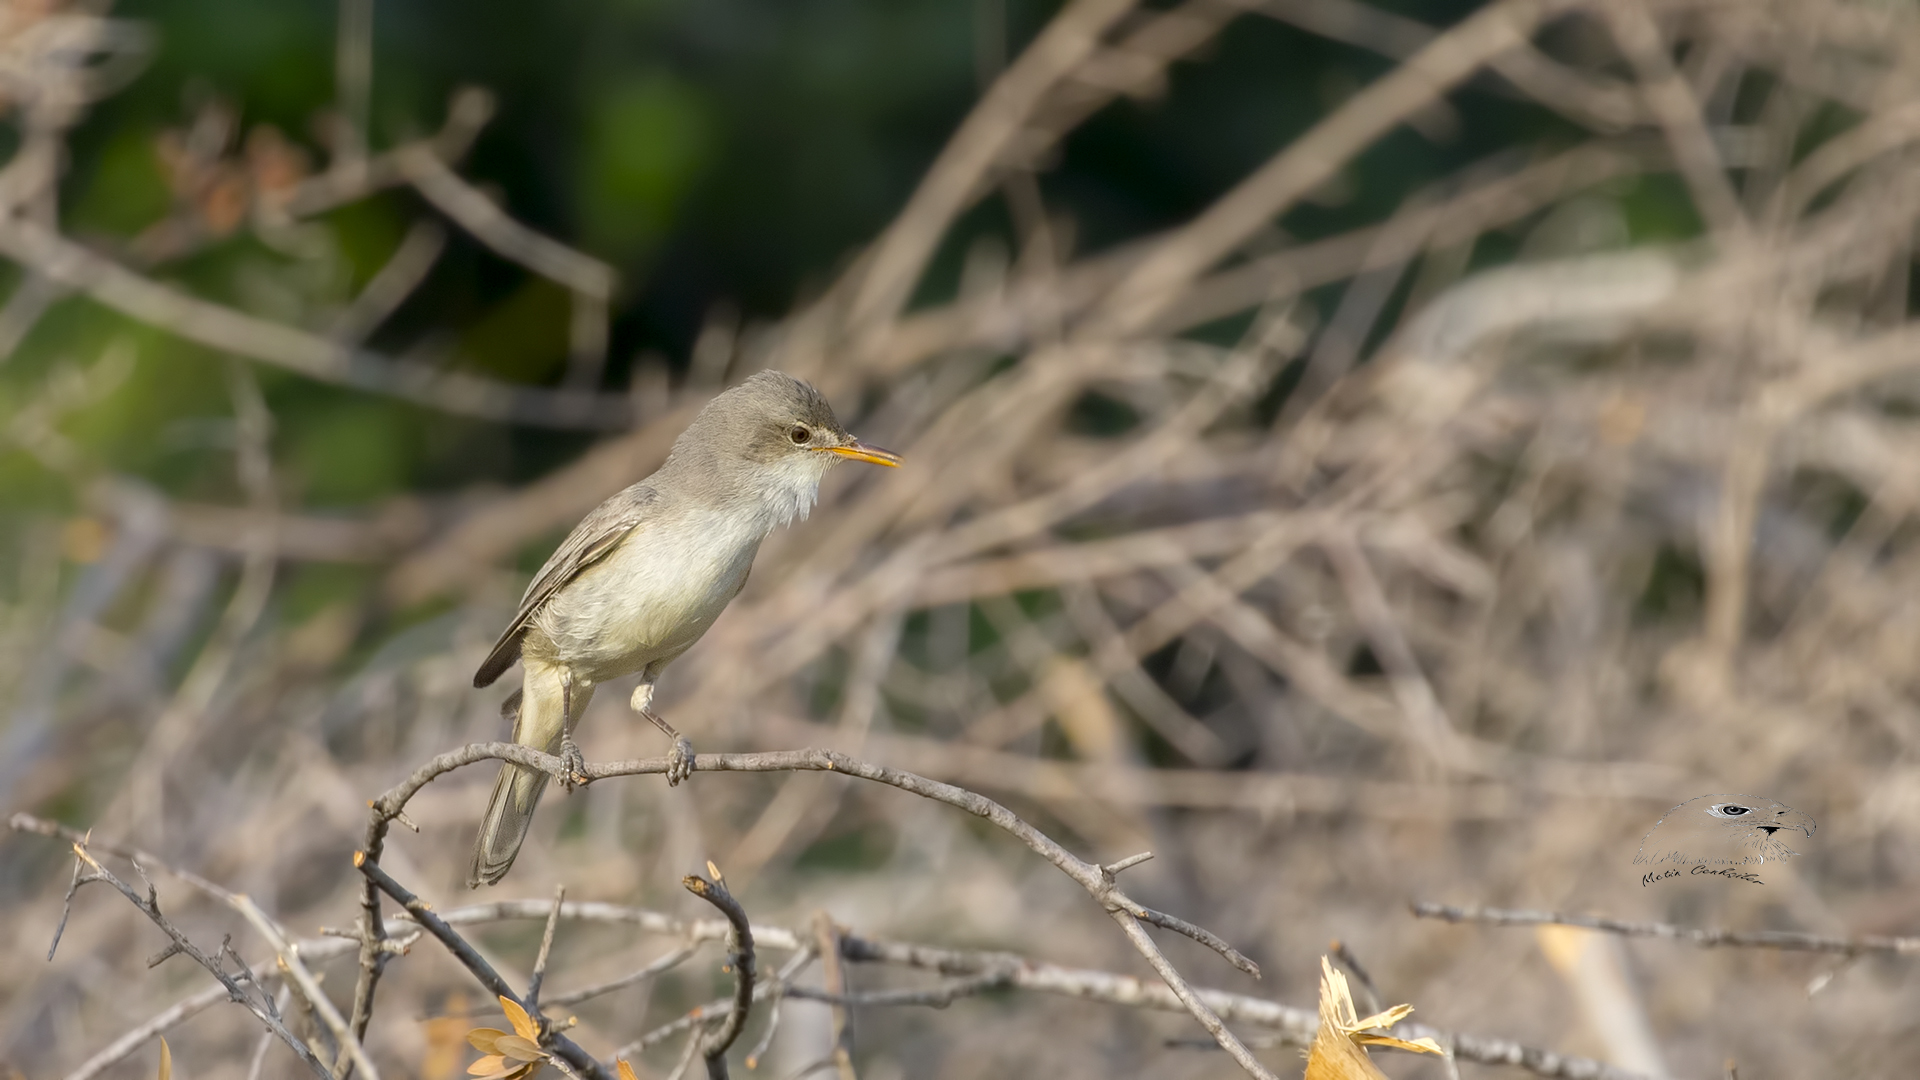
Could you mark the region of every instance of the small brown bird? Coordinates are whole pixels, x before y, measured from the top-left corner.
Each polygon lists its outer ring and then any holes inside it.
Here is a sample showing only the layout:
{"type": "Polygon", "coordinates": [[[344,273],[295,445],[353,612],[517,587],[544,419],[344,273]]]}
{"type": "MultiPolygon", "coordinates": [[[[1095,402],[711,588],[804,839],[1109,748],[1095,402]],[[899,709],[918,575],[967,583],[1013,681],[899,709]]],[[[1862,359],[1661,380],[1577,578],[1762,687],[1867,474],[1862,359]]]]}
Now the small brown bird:
{"type": "MultiPolygon", "coordinates": [[[[808,513],[827,469],[844,458],[897,467],[899,457],[848,435],[823,396],[808,383],[767,370],[714,398],[676,440],[666,461],[654,474],[607,499],[581,521],[533,579],[514,617],[474,676],[475,687],[489,686],[519,658],[524,684],[502,707],[514,716],[514,742],[565,758],[570,777],[585,765],[570,735],[597,684],[638,672],[642,676],[629,704],[673,739],[670,785],[692,774],[692,744],[648,708],[659,673],[705,633],[746,581],[759,545],[772,530],[808,513]]],[[[508,872],[524,840],[548,775],[503,762],[478,835],[468,885],[495,884],[508,872]]]]}

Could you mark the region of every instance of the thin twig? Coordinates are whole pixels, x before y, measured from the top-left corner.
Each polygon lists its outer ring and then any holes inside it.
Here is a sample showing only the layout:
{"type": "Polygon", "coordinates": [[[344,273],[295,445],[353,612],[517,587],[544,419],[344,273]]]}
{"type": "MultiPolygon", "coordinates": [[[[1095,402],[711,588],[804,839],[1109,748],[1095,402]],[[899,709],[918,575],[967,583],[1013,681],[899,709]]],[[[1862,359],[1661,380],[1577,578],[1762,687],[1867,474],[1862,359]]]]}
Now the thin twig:
{"type": "MultiPolygon", "coordinates": [[[[756,996],[769,998],[768,1020],[760,1038],[747,1055],[745,1062],[750,1071],[756,1068],[778,1031],[781,1019],[781,1004],[791,980],[818,954],[817,949],[810,946],[797,952],[773,974],[770,980],[763,980],[756,989],[756,996]]],[[[757,940],[764,943],[765,936],[763,931],[756,929],[757,940]]]]}
{"type": "MultiPolygon", "coordinates": [[[[364,876],[408,911],[425,930],[443,944],[454,956],[490,993],[509,999],[526,1009],[526,1004],[472,946],[416,896],[399,884],[363,852],[356,852],[355,864],[364,876]]],[[[610,1076],[600,1063],[570,1039],[549,1029],[546,1034],[553,1044],[555,1052],[576,1069],[598,1080],[610,1080],[610,1076]]],[[[530,1015],[540,1017],[533,1009],[527,1009],[530,1015]]],[[[546,1026],[543,1016],[539,1021],[546,1026]]]]}
{"type": "MultiPolygon", "coordinates": [[[[69,920],[74,899],[81,885],[99,879],[82,875],[82,862],[76,858],[71,875],[69,887],[63,899],[62,912],[50,942],[46,958],[49,963],[53,960],[69,920]]],[[[16,822],[13,826],[17,831],[22,826],[16,822]]],[[[80,843],[86,843],[84,836],[80,843]]]]}
{"type": "MultiPolygon", "coordinates": [[[[118,1037],[65,1076],[64,1080],[89,1080],[135,1052],[150,1039],[167,1031],[216,1003],[229,999],[229,991],[224,985],[216,984],[178,1002],[118,1037]]],[[[268,1033],[262,1036],[270,1046],[273,1035],[268,1033]]]]}
{"type": "Polygon", "coordinates": [[[299,955],[297,948],[288,941],[279,927],[248,897],[242,895],[233,897],[233,905],[255,928],[277,954],[280,965],[317,1013],[339,1044],[343,1054],[348,1057],[366,1080],[379,1080],[379,1074],[359,1039],[354,1036],[345,1019],[322,989],[299,955]]]}
{"type": "Polygon", "coordinates": [[[862,272],[849,321],[856,326],[889,323],[911,294],[928,259],[951,222],[982,189],[980,184],[1047,93],[1094,51],[1102,34],[1133,6],[1133,0],[1076,0],[1050,22],[1040,35],[993,84],[948,143],[890,227],[877,242],[862,272]]]}
{"type": "MultiPolygon", "coordinates": [[[[257,1038],[247,1074],[246,1080],[261,1080],[267,1056],[273,1045],[272,1035],[264,1033],[257,1038]]],[[[291,998],[291,987],[283,984],[275,999],[276,1008],[284,1010],[291,998]]],[[[72,1076],[66,1080],[75,1080],[72,1076]]]]}
{"type": "Polygon", "coordinates": [[[943,1009],[959,998],[972,996],[1010,985],[1014,977],[1012,970],[1000,970],[923,989],[897,989],[854,993],[797,986],[785,988],[784,996],[832,1003],[837,1013],[847,1006],[883,1006],[916,1005],[943,1009]]]}
{"type": "MultiPolygon", "coordinates": [[[[401,154],[412,147],[411,143],[368,159],[359,169],[332,169],[302,181],[285,194],[278,210],[294,218],[312,217],[406,182],[398,164],[401,154]]],[[[465,156],[479,133],[495,114],[496,102],[493,95],[485,89],[466,85],[455,90],[449,100],[448,112],[440,131],[420,141],[445,162],[457,162],[465,156]]]]}
{"type": "MultiPolygon", "coordinates": [[[[712,1023],[731,1012],[734,1003],[729,999],[719,999],[694,1008],[676,1019],[649,1031],[616,1051],[613,1057],[617,1059],[625,1058],[672,1038],[676,1033],[712,1023]]],[[[763,1000],[779,994],[816,954],[810,947],[796,952],[775,974],[772,979],[757,981],[754,992],[754,1000],[763,1000]]],[[[731,922],[720,922],[728,934],[732,932],[731,922]]],[[[761,933],[764,928],[756,928],[756,933],[761,933]]]]}
{"type": "Polygon", "coordinates": [[[404,176],[431,203],[496,252],[560,284],[604,302],[611,297],[617,279],[612,267],[532,230],[507,216],[492,200],[454,173],[431,147],[417,144],[396,151],[396,160],[404,176]]]}
{"type": "Polygon", "coordinates": [[[1202,927],[1174,916],[1142,906],[1133,914],[1141,920],[1184,935],[1215,951],[1241,971],[1256,979],[1262,977],[1258,965],[1234,948],[1223,939],[1202,927]]]}
{"type": "Polygon", "coordinates": [[[530,1012],[537,1012],[541,987],[545,977],[549,956],[565,895],[565,886],[556,886],[553,903],[546,922],[524,1003],[530,1012]]]}
{"type": "Polygon", "coordinates": [[[1483,65],[1523,43],[1540,21],[1570,4],[1548,0],[1503,0],[1486,6],[1434,40],[1393,71],[1355,95],[1162,244],[1128,274],[1103,302],[1098,318],[1120,332],[1146,327],[1184,291],[1186,285],[1335,171],[1392,126],[1430,103],[1483,65]]]}
{"type": "Polygon", "coordinates": [[[691,874],[683,878],[683,886],[721,911],[733,927],[729,939],[729,963],[735,978],[735,991],[732,1006],[718,1028],[707,1033],[702,1039],[701,1052],[705,1060],[709,1080],[725,1080],[728,1075],[725,1054],[743,1030],[749,1015],[754,995],[756,956],[752,930],[745,911],[727,889],[723,878],[713,863],[709,862],[708,869],[712,880],[691,874]]]}
{"type": "MultiPolygon", "coordinates": [[[[244,1006],[294,1051],[316,1076],[331,1080],[334,1075],[306,1044],[286,1027],[269,999],[263,1002],[250,992],[213,957],[208,956],[196,946],[159,910],[156,893],[151,887],[144,897],[97,862],[81,841],[72,841],[75,857],[91,867],[98,880],[106,881],[119,891],[143,914],[166,934],[181,954],[187,955],[219,980],[231,1000],[244,1006]]],[[[26,815],[14,815],[14,828],[21,828],[20,821],[26,815]]]]}
{"type": "Polygon", "coordinates": [[[0,253],[125,315],[209,347],[287,369],[317,380],[390,395],[443,411],[489,419],[559,427],[626,428],[631,422],[632,408],[625,396],[519,386],[468,374],[404,363],[184,293],[96,254],[41,225],[21,218],[0,219],[0,253]]]}
{"type": "Polygon", "coordinates": [[[446,233],[439,225],[429,221],[417,223],[409,228],[398,247],[347,306],[332,320],[327,329],[328,336],[341,344],[358,345],[391,316],[424,281],[445,246],[446,233]]]}
{"type": "Polygon", "coordinates": [[[1451,906],[1418,900],[1410,906],[1414,916],[1441,919],[1451,922],[1476,922],[1499,926],[1562,925],[1582,927],[1625,936],[1653,937],[1687,942],[1703,947],[1747,947],[1830,953],[1852,956],[1873,953],[1901,955],[1920,954],[1920,937],[1868,936],[1845,938],[1791,931],[1737,931],[1615,919],[1609,917],[1530,910],[1451,906]]]}
{"type": "MultiPolygon", "coordinates": [[[[813,920],[815,944],[821,959],[824,994],[835,1002],[830,1012],[831,1059],[841,1080],[857,1080],[857,1074],[852,1061],[853,1035],[851,1012],[844,1003],[848,993],[840,944],[840,931],[826,911],[822,910],[815,913],[813,920]]],[[[783,992],[790,996],[801,996],[801,987],[784,987],[783,992]]]]}
{"type": "Polygon", "coordinates": [[[703,1039],[703,1032],[697,1027],[689,1034],[682,1051],[674,1067],[667,1076],[667,1080],[682,1080],[696,1056],[703,1039]]]}
{"type": "Polygon", "coordinates": [[[1329,951],[1352,975],[1364,999],[1365,1015],[1373,1015],[1381,1012],[1384,1006],[1382,997],[1368,970],[1363,966],[1347,944],[1343,940],[1335,939],[1329,943],[1329,951]]]}
{"type": "Polygon", "coordinates": [[[669,952],[635,971],[611,980],[559,995],[554,995],[542,1002],[542,1008],[556,1008],[576,1004],[624,988],[653,977],[680,965],[697,951],[698,945],[689,944],[669,952]]]}

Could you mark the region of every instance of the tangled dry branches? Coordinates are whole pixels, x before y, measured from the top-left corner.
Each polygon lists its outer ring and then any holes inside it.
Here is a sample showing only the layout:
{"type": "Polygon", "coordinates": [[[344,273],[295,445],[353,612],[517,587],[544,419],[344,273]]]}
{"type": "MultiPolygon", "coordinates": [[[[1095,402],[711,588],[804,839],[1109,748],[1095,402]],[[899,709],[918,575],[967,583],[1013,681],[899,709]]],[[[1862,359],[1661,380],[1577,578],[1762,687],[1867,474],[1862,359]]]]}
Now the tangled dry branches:
{"type": "MultiPolygon", "coordinates": [[[[249,361],[477,417],[619,431],[541,481],[459,505],[322,520],[274,503],[269,481],[247,507],[185,507],[75,460],[57,420],[114,376],[107,356],[7,420],[8,438],[85,487],[106,538],[69,594],[22,589],[5,616],[15,710],[0,757],[0,792],[24,807],[79,788],[95,797],[97,825],[228,883],[171,917],[188,941],[239,930],[307,963],[241,987],[230,951],[200,954],[237,987],[184,988],[129,969],[125,909],[77,904],[58,967],[32,959],[64,874],[16,901],[4,1053],[87,1077],[231,994],[337,1074],[358,1053],[432,1076],[450,1044],[440,1023],[466,984],[453,965],[404,965],[380,993],[391,1021],[369,1027],[376,975],[409,940],[345,868],[354,846],[429,897],[451,887],[479,791],[452,781],[408,804],[419,836],[361,838],[361,803],[419,761],[499,733],[463,678],[520,582],[505,564],[650,467],[721,378],[773,366],[813,380],[916,467],[831,488],[815,520],[768,543],[750,588],[662,688],[661,706],[706,747],[810,746],[767,774],[692,785],[602,784],[548,810],[515,875],[586,900],[436,908],[505,986],[528,939],[483,923],[555,917],[603,924],[555,939],[552,969],[606,989],[564,1038],[593,1054],[632,1056],[747,1013],[683,968],[719,927],[604,904],[668,903],[678,875],[712,857],[750,912],[757,947],[791,954],[745,992],[786,1019],[741,1036],[770,1060],[879,1075],[1106,1074],[1096,1041],[1134,1072],[1206,1072],[1225,1060],[1176,1045],[1194,1021],[1110,1029],[1069,1003],[1011,1005],[1003,987],[1190,1013],[1252,1074],[1295,1066],[1233,1036],[1234,1025],[1310,1032],[1310,1013],[1183,983],[1201,953],[1157,958],[1131,895],[1184,913],[1261,962],[1274,997],[1311,998],[1321,941],[1342,937],[1426,1020],[1515,1036],[1516,1043],[1430,1032],[1459,1058],[1569,1076],[1716,1071],[1728,1055],[1800,1075],[1868,1075],[1911,1057],[1913,994],[1903,961],[1653,950],[1561,965],[1543,937],[1473,935],[1405,918],[1408,895],[1853,940],[1913,932],[1915,777],[1920,334],[1910,316],[1920,163],[1920,15],[1864,0],[1498,0],[1441,29],[1355,3],[1192,0],[1164,9],[1076,0],[998,77],[891,225],[823,296],[778,324],[716,335],[704,376],[642,399],[600,390],[610,270],[515,221],[455,168],[488,109],[464,95],[439,135],[294,178],[197,166],[172,226],[129,251],[97,251],[62,233],[54,193],[61,140],[143,44],[135,28],[91,13],[10,17],[0,78],[28,136],[0,176],[0,253],[29,272],[0,314],[0,344],[70,293],[249,361]],[[359,344],[435,256],[427,230],[352,310],[293,326],[213,303],[163,279],[167,260],[238,228],[285,236],[325,210],[400,183],[493,250],[570,290],[573,366],[557,388],[515,387],[368,351],[359,344]],[[1213,37],[1256,19],[1279,19],[1397,61],[1181,226],[1081,255],[1034,180],[1052,147],[1117,97],[1150,98],[1213,37]],[[1399,127],[1436,131],[1462,94],[1498,94],[1561,116],[1580,137],[1548,151],[1496,154],[1355,230],[1301,240],[1276,225],[1399,127]],[[1783,796],[1821,819],[1819,840],[1760,889],[1657,893],[1631,873],[1632,846],[1665,807],[1703,792],[1744,790],[1783,796]],[[145,606],[219,580],[240,583],[180,686],[144,675],[140,753],[102,765],[87,747],[138,695],[81,671],[110,639],[131,658],[159,649],[145,606]],[[959,821],[820,774],[869,759],[996,807],[1048,839],[1044,855],[1110,911],[1161,981],[1120,973],[1135,957],[1084,926],[1073,896],[959,821]],[[388,565],[384,590],[285,633],[260,618],[280,563],[333,559],[388,565]],[[935,250],[967,208],[1004,198],[1022,229],[1011,257],[983,244],[951,301],[909,307],[935,250]],[[369,606],[455,599],[344,677],[333,670],[369,606]],[[797,982],[819,955],[941,972],[953,982],[853,988],[797,982]],[[952,1045],[935,1022],[875,1005],[954,1003],[993,1045],[952,1045]],[[1683,192],[1694,219],[1660,239],[1635,218],[1662,184],[1683,192]],[[339,919],[360,901],[356,939],[294,944],[294,919],[339,919]],[[1100,866],[1148,849],[1125,900],[1100,866]],[[640,958],[621,926],[670,935],[674,949],[640,958]],[[683,1019],[641,1035],[652,1001],[683,1019]],[[1646,986],[1600,1009],[1601,986],[1646,986]]],[[[173,1040],[182,1060],[241,1061],[259,1032],[236,1010],[173,1040]]],[[[590,759],[633,757],[645,746],[608,695],[581,730],[590,759]]],[[[232,378],[240,430],[263,425],[241,366],[232,378]]],[[[238,438],[240,469],[271,479],[262,439],[238,438]]]]}

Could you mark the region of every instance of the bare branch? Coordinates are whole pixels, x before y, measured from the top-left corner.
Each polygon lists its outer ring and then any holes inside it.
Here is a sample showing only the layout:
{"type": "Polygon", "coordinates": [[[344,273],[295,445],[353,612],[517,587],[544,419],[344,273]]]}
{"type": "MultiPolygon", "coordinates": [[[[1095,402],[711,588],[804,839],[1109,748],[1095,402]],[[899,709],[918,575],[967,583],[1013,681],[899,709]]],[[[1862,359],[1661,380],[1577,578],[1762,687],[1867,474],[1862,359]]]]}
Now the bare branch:
{"type": "MultiPolygon", "coordinates": [[[[735,1008],[732,999],[719,999],[694,1008],[676,1019],[649,1031],[616,1051],[613,1056],[616,1060],[624,1058],[666,1041],[681,1032],[703,1027],[724,1019],[735,1008]]],[[[772,979],[758,982],[753,992],[755,1000],[765,999],[781,992],[788,983],[815,955],[810,948],[795,953],[772,979]]],[[[720,922],[728,934],[732,932],[731,922],[720,922]]]]}
{"type": "MultiPolygon", "coordinates": [[[[283,930],[247,896],[235,894],[198,875],[174,866],[138,848],[103,842],[91,845],[128,859],[144,879],[143,863],[159,867],[248,919],[275,952],[277,961],[341,1043],[343,1052],[372,1080],[379,1078],[356,1039],[349,1037],[346,1024],[302,961],[298,946],[287,939],[283,930]]],[[[18,812],[8,820],[13,830],[63,838],[73,844],[77,857],[93,868],[98,880],[110,881],[169,936],[170,946],[155,958],[154,964],[174,954],[186,954],[221,979],[234,1000],[248,1006],[264,1023],[323,1075],[333,1075],[303,1044],[284,1029],[270,998],[261,1003],[239,989],[240,981],[259,987],[241,960],[244,980],[234,981],[215,958],[208,958],[160,913],[155,887],[149,881],[147,896],[143,899],[98,864],[88,852],[89,836],[57,823],[18,812]]],[[[223,945],[223,955],[233,950],[223,945]]]]}
{"type": "Polygon", "coordinates": [[[349,1058],[367,1080],[378,1080],[379,1074],[361,1043],[304,963],[296,946],[288,941],[281,930],[248,896],[234,896],[230,902],[256,929],[276,953],[282,967],[340,1044],[342,1054],[349,1058]]]}
{"type": "MultiPolygon", "coordinates": [[[[230,991],[222,984],[216,984],[178,1002],[122,1035],[96,1053],[67,1075],[63,1080],[90,1080],[135,1052],[150,1039],[170,1029],[215,1004],[229,999],[230,991]]],[[[263,1037],[270,1041],[272,1036],[268,1034],[263,1037]]]]}
{"type": "Polygon", "coordinates": [[[1699,103],[1688,84],[1674,66],[1666,44],[1642,0],[1620,0],[1602,7],[1616,41],[1639,75],[1646,105],[1663,127],[1698,211],[1717,234],[1745,237],[1751,228],[1708,129],[1699,103]]]}
{"type": "Polygon", "coordinates": [[[445,372],[392,360],[183,293],[93,253],[38,224],[19,218],[0,219],[0,253],[125,315],[209,347],[270,364],[322,381],[397,397],[431,408],[488,419],[558,427],[621,428],[630,423],[631,405],[621,396],[517,386],[459,372],[445,372]]]}
{"type": "Polygon", "coordinates": [[[497,253],[567,287],[604,302],[611,297],[617,279],[611,267],[532,230],[507,216],[492,200],[455,174],[430,147],[417,144],[394,151],[402,175],[432,204],[497,253]]]}
{"type": "Polygon", "coordinates": [[[530,1012],[538,1011],[541,987],[545,977],[549,956],[565,895],[565,886],[557,886],[552,906],[548,915],[525,999],[526,1005],[530,1012]]]}
{"type": "MultiPolygon", "coordinates": [[[[523,1008],[528,1007],[489,963],[444,920],[434,913],[428,905],[398,883],[362,851],[355,854],[355,865],[368,880],[406,909],[425,930],[442,943],[455,958],[491,993],[515,1002],[523,1008]]],[[[600,1063],[566,1036],[553,1031],[543,1016],[532,1009],[527,1010],[543,1027],[543,1032],[554,1046],[554,1052],[579,1071],[598,1080],[612,1080],[600,1063]]]]}
{"type": "Polygon", "coordinates": [[[719,1026],[701,1038],[701,1051],[710,1080],[725,1080],[728,1075],[725,1054],[744,1029],[754,996],[756,958],[752,930],[744,910],[730,893],[716,867],[709,861],[708,870],[713,876],[712,881],[694,874],[686,876],[682,883],[688,890],[722,911],[732,928],[729,938],[729,963],[735,978],[735,993],[729,1010],[719,1026]]]}
{"type": "MultiPolygon", "coordinates": [[[[813,922],[815,945],[821,960],[825,996],[836,1001],[830,1012],[831,1034],[831,1058],[841,1080],[858,1080],[852,1061],[853,1035],[850,1012],[843,1003],[847,993],[839,930],[828,913],[823,910],[816,913],[813,922]]],[[[788,996],[802,996],[802,987],[782,987],[782,993],[788,996]]]]}
{"type": "Polygon", "coordinates": [[[1452,906],[1417,900],[1410,907],[1415,916],[1455,922],[1473,922],[1499,926],[1562,925],[1582,927],[1625,936],[1654,937],[1691,943],[1703,947],[1744,947],[1832,953],[1848,956],[1878,953],[1898,955],[1920,954],[1920,937],[1865,936],[1845,938],[1791,931],[1737,931],[1615,919],[1610,917],[1529,910],[1452,906]]]}
{"type": "MultiPolygon", "coordinates": [[[[963,809],[1010,833],[1082,885],[1119,923],[1129,939],[1176,992],[1196,1018],[1251,1075],[1264,1078],[1270,1076],[1186,983],[1135,922],[1147,916],[1146,909],[1123,894],[1099,865],[1082,860],[1001,805],[974,792],[913,774],[856,760],[832,751],[803,750],[752,754],[698,755],[693,762],[694,771],[813,771],[838,772],[881,783],[963,809]]],[[[445,772],[486,759],[506,760],[558,776],[563,775],[560,759],[514,743],[473,744],[437,757],[373,802],[375,820],[391,819],[419,789],[445,772]]],[[[665,774],[670,759],[662,758],[585,766],[589,781],[620,775],[665,774]]],[[[360,865],[378,883],[377,867],[363,857],[360,865]]]]}
{"type": "MultiPolygon", "coordinates": [[[[411,144],[370,158],[360,169],[334,170],[306,179],[285,195],[279,210],[294,218],[310,217],[359,200],[377,192],[407,182],[399,167],[400,153],[411,148],[411,144]]],[[[441,130],[421,143],[443,161],[456,162],[463,158],[482,127],[492,118],[496,104],[491,92],[472,86],[457,89],[450,99],[448,113],[441,130]]]]}
{"type": "MultiPolygon", "coordinates": [[[[784,996],[834,1003],[837,1012],[841,1006],[875,1006],[920,1005],[943,1009],[959,998],[972,996],[1009,985],[1013,978],[1011,971],[997,971],[924,989],[875,991],[855,993],[797,986],[785,988],[784,996]]],[[[840,1053],[837,1049],[834,1061],[839,1062],[840,1053]]],[[[1210,1042],[1204,1045],[1215,1046],[1210,1042]]]]}
{"type": "MultiPolygon", "coordinates": [[[[333,1074],[306,1044],[285,1027],[270,998],[262,1000],[224,969],[219,960],[201,951],[159,909],[154,892],[150,887],[147,895],[143,896],[98,863],[88,851],[82,840],[71,840],[76,858],[91,867],[96,878],[112,885],[144,915],[165,933],[181,954],[186,955],[214,975],[226,992],[229,999],[244,1006],[294,1051],[315,1075],[330,1080],[333,1074]]],[[[48,831],[36,826],[44,824],[23,814],[16,814],[10,822],[16,830],[42,832],[49,835],[60,835],[57,831],[48,831]]]]}
{"type": "Polygon", "coordinates": [[[1215,951],[1241,971],[1256,979],[1261,977],[1259,966],[1222,939],[1204,928],[1171,915],[1143,906],[1134,914],[1143,921],[1185,935],[1215,951]]]}
{"type": "Polygon", "coordinates": [[[437,224],[427,221],[411,225],[399,246],[348,305],[332,321],[327,330],[328,337],[348,347],[360,344],[407,300],[425,279],[445,246],[446,234],[437,224]]]}
{"type": "Polygon", "coordinates": [[[1133,6],[1132,0],[1077,0],[1053,19],[1032,45],[998,78],[948,143],[887,232],[879,239],[869,257],[852,304],[850,321],[854,326],[889,323],[909,297],[929,256],[952,220],[980,190],[979,185],[1046,94],[1094,51],[1102,34],[1133,6]]]}
{"type": "MultiPolygon", "coordinates": [[[[697,951],[697,944],[689,944],[673,950],[635,971],[614,979],[563,994],[554,995],[542,1002],[542,1008],[556,1008],[576,1004],[635,984],[651,978],[680,965],[697,951]]],[[[452,913],[448,913],[449,922],[453,922],[452,913]]]]}
{"type": "Polygon", "coordinates": [[[1135,267],[1103,303],[1097,318],[1121,333],[1150,325],[1193,279],[1241,244],[1251,233],[1322,182],[1380,134],[1441,95],[1483,65],[1524,42],[1535,26],[1556,10],[1572,5],[1541,0],[1498,0],[1440,36],[1390,74],[1366,88],[1260,168],[1135,267]]]}

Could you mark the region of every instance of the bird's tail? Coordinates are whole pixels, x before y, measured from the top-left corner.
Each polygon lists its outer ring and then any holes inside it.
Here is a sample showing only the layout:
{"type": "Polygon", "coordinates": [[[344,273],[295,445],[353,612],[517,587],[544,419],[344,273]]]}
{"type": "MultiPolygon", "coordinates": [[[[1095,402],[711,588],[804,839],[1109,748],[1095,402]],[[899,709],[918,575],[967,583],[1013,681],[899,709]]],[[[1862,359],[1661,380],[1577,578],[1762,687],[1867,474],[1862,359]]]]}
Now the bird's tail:
{"type": "MultiPolygon", "coordinates": [[[[470,887],[497,884],[510,869],[528,833],[536,807],[549,779],[546,773],[503,762],[481,824],[474,851],[468,883],[470,887]]],[[[509,707],[518,698],[520,707],[514,721],[514,741],[552,755],[559,752],[568,727],[563,699],[570,696],[574,716],[583,711],[592,689],[563,694],[557,669],[533,662],[527,666],[523,692],[508,700],[509,707]]]]}
{"type": "Polygon", "coordinates": [[[497,884],[510,869],[526,837],[532,822],[534,810],[548,782],[546,774],[509,763],[503,763],[480,827],[468,883],[470,887],[497,884]]]}

